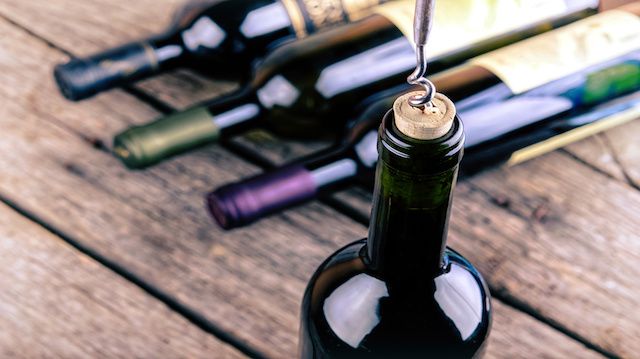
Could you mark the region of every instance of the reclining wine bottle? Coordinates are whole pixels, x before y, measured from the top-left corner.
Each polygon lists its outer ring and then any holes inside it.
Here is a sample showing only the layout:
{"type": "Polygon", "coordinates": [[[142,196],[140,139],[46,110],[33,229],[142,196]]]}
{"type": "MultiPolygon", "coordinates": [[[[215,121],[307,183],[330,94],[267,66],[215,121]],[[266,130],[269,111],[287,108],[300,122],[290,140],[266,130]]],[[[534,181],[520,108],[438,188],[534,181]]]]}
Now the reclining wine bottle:
{"type": "Polygon", "coordinates": [[[319,30],[361,18],[371,13],[371,8],[386,0],[231,0],[227,1],[205,1],[191,2],[175,14],[172,26],[163,34],[108,50],[85,58],[74,59],[56,68],[54,74],[60,89],[64,96],[72,100],[80,100],[109,89],[127,84],[178,67],[187,67],[217,78],[245,81],[251,76],[252,65],[270,50],[283,43],[304,37],[319,30]]]}
{"type": "MultiPolygon", "coordinates": [[[[634,107],[638,94],[623,96],[640,89],[640,21],[630,13],[616,10],[598,15],[557,31],[562,33],[540,35],[548,38],[528,40],[529,43],[515,44],[487,55],[476,63],[489,63],[489,59],[508,59],[508,54],[517,53],[520,58],[527,58],[532,52],[545,61],[546,67],[538,67],[545,75],[551,68],[559,78],[537,86],[540,76],[530,67],[533,88],[520,87],[515,91],[485,68],[472,61],[468,64],[437,74],[431,78],[438,88],[449,95],[457,104],[458,112],[466,127],[466,158],[462,163],[463,172],[468,174],[501,161],[517,162],[517,158],[530,157],[525,151],[530,146],[544,140],[567,141],[559,135],[598,121],[608,120],[617,113],[638,110],[634,107]],[[582,59],[574,53],[573,61],[564,63],[569,75],[554,66],[565,62],[558,49],[565,45],[554,39],[570,38],[569,34],[581,34],[598,46],[598,51],[582,59]],[[608,45],[597,40],[599,35],[612,33],[617,36],[607,38],[611,41],[608,45]],[[582,29],[599,29],[586,34],[582,29]],[[545,51],[541,51],[542,44],[548,44],[545,51]],[[611,59],[617,53],[624,53],[611,59]]],[[[343,141],[334,148],[300,160],[276,170],[218,188],[208,195],[208,204],[211,214],[222,227],[227,229],[244,225],[263,217],[355,183],[371,185],[377,154],[374,140],[378,125],[377,120],[395,98],[389,97],[372,106],[361,115],[343,141]]],[[[547,151],[553,147],[553,143],[546,142],[547,151]]]]}
{"type": "MultiPolygon", "coordinates": [[[[234,94],[126,131],[117,136],[114,141],[114,152],[129,168],[140,168],[156,163],[165,158],[235,134],[248,128],[266,126],[283,134],[312,135],[319,130],[327,131],[344,124],[341,114],[358,103],[383,90],[403,85],[415,62],[414,48],[401,30],[412,23],[413,1],[399,0],[385,3],[376,8],[376,14],[358,22],[320,33],[303,40],[280,47],[270,54],[257,68],[254,80],[245,88],[234,94]]],[[[544,0],[535,2],[506,1],[495,4],[511,4],[507,15],[501,7],[484,6],[487,21],[477,22],[477,8],[461,6],[459,2],[438,2],[435,15],[436,29],[431,36],[430,53],[430,69],[435,72],[459,63],[473,54],[483,53],[505,44],[576,19],[590,13],[598,3],[593,0],[544,0]]],[[[483,2],[464,2],[471,5],[486,4],[483,2]]]]}
{"type": "Polygon", "coordinates": [[[462,122],[456,115],[453,103],[437,93],[432,108],[416,109],[407,103],[410,94],[399,97],[382,121],[378,142],[380,152],[375,177],[375,188],[368,237],[340,249],[321,264],[309,282],[302,302],[299,353],[301,358],[476,358],[482,357],[490,333],[492,313],[489,291],[480,273],[462,255],[446,247],[449,217],[459,163],[462,157],[464,137],[462,122]]]}
{"type": "Polygon", "coordinates": [[[519,128],[510,132],[501,134],[490,140],[482,142],[465,152],[465,159],[462,164],[463,172],[469,175],[496,163],[507,163],[507,165],[515,165],[591,136],[595,134],[640,118],[640,92],[636,91],[631,94],[620,97],[586,110],[567,116],[555,116],[551,119],[519,128]]]}

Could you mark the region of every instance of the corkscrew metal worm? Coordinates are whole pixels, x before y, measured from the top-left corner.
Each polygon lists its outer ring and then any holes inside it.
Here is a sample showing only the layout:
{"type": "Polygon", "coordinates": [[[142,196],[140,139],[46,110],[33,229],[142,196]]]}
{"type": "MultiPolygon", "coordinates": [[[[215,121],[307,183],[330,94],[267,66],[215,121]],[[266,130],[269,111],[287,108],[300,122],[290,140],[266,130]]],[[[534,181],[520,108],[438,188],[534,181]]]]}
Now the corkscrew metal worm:
{"type": "Polygon", "coordinates": [[[406,79],[410,84],[423,86],[426,94],[413,96],[409,100],[409,104],[414,107],[418,107],[422,108],[432,106],[431,102],[435,96],[436,90],[435,86],[431,81],[426,78],[427,65],[426,50],[426,45],[431,28],[434,9],[435,0],[416,0],[416,4],[414,18],[414,40],[416,47],[417,67],[411,75],[406,79]]]}

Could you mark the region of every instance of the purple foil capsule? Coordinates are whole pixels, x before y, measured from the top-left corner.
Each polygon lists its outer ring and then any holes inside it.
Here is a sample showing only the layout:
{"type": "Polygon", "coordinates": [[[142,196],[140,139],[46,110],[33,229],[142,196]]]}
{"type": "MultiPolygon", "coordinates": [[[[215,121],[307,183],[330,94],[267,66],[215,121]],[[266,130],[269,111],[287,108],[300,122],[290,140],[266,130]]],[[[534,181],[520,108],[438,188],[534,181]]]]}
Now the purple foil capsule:
{"type": "Polygon", "coordinates": [[[312,199],[316,196],[317,186],[310,172],[302,166],[292,166],[273,172],[259,175],[246,180],[221,187],[207,195],[207,203],[210,213],[220,226],[225,229],[229,229],[242,226],[250,223],[265,216],[312,199]]]}

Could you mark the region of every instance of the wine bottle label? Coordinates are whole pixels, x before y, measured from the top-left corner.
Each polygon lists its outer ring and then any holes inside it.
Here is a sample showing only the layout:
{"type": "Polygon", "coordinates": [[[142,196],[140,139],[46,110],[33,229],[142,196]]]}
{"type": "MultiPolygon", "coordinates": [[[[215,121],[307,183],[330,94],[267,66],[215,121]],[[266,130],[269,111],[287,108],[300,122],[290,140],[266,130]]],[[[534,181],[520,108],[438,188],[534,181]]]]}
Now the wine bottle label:
{"type": "Polygon", "coordinates": [[[640,64],[637,60],[627,62],[597,71],[588,75],[584,85],[578,92],[578,101],[588,105],[596,103],[619,96],[622,94],[640,89],[640,64]]]}
{"type": "Polygon", "coordinates": [[[640,19],[635,15],[619,10],[610,10],[545,34],[540,35],[475,58],[470,61],[472,64],[486,68],[497,76],[511,89],[514,94],[518,94],[591,66],[625,54],[640,48],[640,19]]]}
{"type": "Polygon", "coordinates": [[[322,28],[351,21],[357,20],[371,14],[372,10],[375,6],[385,2],[385,0],[281,0],[288,13],[298,38],[302,38],[317,31],[322,28]]]}
{"type": "MultiPolygon", "coordinates": [[[[481,41],[531,25],[567,12],[565,1],[551,0],[502,0],[496,1],[457,0],[453,1],[438,1],[435,6],[434,23],[427,44],[429,58],[441,56],[454,50],[464,48],[481,41]]],[[[396,25],[413,44],[413,22],[415,7],[415,0],[398,0],[385,3],[375,8],[373,12],[384,16],[396,25]]]]}

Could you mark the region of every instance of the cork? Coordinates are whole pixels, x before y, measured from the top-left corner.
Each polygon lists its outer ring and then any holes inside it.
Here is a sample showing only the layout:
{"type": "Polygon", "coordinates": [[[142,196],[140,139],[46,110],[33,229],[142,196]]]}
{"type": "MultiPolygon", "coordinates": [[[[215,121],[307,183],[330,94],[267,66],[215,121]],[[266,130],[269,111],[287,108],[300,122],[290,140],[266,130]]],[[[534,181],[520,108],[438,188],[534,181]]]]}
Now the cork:
{"type": "Polygon", "coordinates": [[[411,92],[397,98],[393,106],[395,124],[400,132],[409,137],[422,140],[431,140],[439,138],[445,135],[451,129],[456,112],[453,102],[445,96],[439,93],[436,94],[432,102],[433,106],[424,108],[424,109],[411,106],[408,101],[410,97],[422,93],[417,92],[411,92]]]}

